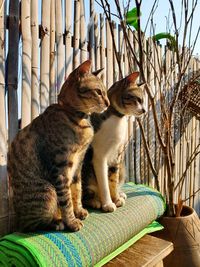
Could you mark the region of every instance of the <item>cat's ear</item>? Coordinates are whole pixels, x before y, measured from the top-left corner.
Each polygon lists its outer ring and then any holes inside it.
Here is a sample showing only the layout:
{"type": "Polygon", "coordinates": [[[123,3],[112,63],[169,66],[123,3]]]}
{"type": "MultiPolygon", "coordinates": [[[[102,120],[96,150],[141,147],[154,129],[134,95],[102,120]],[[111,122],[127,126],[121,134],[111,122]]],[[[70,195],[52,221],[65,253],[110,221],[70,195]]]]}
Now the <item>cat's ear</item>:
{"type": "Polygon", "coordinates": [[[80,75],[84,75],[84,74],[92,72],[91,71],[91,64],[92,64],[91,60],[88,60],[84,62],[78,67],[78,71],[80,75]]]}
{"type": "Polygon", "coordinates": [[[134,83],[137,79],[139,76],[139,72],[134,72],[132,73],[125,78],[125,80],[129,83],[134,83]]]}
{"type": "Polygon", "coordinates": [[[105,68],[102,68],[97,70],[93,72],[91,73],[96,76],[101,73],[104,69],[105,68]]]}

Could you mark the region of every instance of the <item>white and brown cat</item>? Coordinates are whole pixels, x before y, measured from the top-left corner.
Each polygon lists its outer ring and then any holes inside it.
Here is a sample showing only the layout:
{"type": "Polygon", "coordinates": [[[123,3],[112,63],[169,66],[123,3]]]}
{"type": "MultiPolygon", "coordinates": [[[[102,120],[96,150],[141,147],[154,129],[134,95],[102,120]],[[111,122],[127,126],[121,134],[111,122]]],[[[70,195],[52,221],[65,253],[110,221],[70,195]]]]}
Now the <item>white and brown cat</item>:
{"type": "Polygon", "coordinates": [[[91,145],[86,154],[82,170],[83,188],[83,204],[84,204],[93,208],[101,208],[105,211],[111,212],[116,210],[116,208],[125,204],[126,195],[122,192],[120,192],[120,187],[123,183],[125,178],[125,170],[123,162],[123,151],[126,140],[127,130],[127,116],[131,116],[140,117],[145,111],[143,105],[143,87],[136,84],[136,80],[139,76],[139,72],[134,72],[122,80],[121,80],[113,84],[111,88],[108,91],[108,96],[110,103],[109,108],[101,114],[93,113],[91,117],[91,121],[95,131],[94,138],[91,145]]]}

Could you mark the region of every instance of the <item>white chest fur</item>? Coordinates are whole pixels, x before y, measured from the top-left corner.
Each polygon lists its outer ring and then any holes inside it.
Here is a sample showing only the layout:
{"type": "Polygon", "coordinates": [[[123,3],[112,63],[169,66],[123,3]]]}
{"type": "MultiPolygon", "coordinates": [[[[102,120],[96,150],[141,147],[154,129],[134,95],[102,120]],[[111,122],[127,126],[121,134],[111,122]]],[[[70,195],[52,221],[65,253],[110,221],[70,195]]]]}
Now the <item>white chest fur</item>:
{"type": "Polygon", "coordinates": [[[97,153],[108,162],[108,164],[116,161],[117,160],[120,148],[121,147],[125,144],[127,131],[127,119],[125,116],[121,118],[120,118],[113,115],[103,122],[100,129],[94,136],[94,138],[92,144],[94,151],[97,153]]]}

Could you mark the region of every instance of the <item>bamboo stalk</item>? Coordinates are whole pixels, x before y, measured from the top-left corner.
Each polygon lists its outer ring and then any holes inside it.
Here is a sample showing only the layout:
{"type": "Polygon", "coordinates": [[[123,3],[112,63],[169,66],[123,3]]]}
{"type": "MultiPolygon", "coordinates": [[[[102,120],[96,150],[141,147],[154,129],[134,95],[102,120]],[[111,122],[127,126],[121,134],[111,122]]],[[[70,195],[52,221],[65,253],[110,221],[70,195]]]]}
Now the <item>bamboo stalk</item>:
{"type": "Polygon", "coordinates": [[[31,83],[31,118],[32,120],[39,115],[40,110],[39,95],[39,79],[38,75],[39,69],[38,49],[38,39],[39,35],[38,28],[38,0],[32,0],[31,3],[31,25],[32,45],[32,67],[31,65],[32,70],[31,83]]]}
{"type": "MultiPolygon", "coordinates": [[[[119,69],[117,59],[115,53],[113,53],[114,60],[113,65],[114,70],[113,73],[113,80],[114,82],[118,80],[119,78],[119,69]]],[[[117,43],[118,35],[117,26],[115,22],[111,23],[113,24],[113,29],[114,41],[116,45],[117,43]]]]}
{"type": "Polygon", "coordinates": [[[31,44],[31,23],[30,19],[31,5],[31,1],[29,0],[22,0],[21,3],[21,20],[22,42],[22,119],[21,124],[22,128],[23,128],[29,124],[31,120],[31,56],[32,49],[31,44]]]}
{"type": "Polygon", "coordinates": [[[77,68],[80,63],[79,46],[80,27],[80,2],[79,0],[75,0],[74,3],[74,31],[73,48],[73,69],[77,68]]]}
{"type": "Polygon", "coordinates": [[[9,51],[7,62],[7,72],[8,94],[8,111],[9,139],[9,143],[11,143],[18,131],[18,101],[17,97],[18,79],[18,52],[19,46],[18,48],[19,40],[19,1],[15,0],[11,0],[9,6],[9,22],[8,26],[9,30],[8,51],[9,51]]]}
{"type": "Polygon", "coordinates": [[[65,77],[66,77],[71,73],[72,69],[72,1],[66,0],[65,1],[65,32],[66,30],[65,37],[65,77]]]}
{"type": "Polygon", "coordinates": [[[122,71],[122,75],[124,78],[124,63],[123,59],[124,47],[123,32],[121,25],[118,25],[118,47],[119,55],[120,63],[122,71]]]}
{"type": "MultiPolygon", "coordinates": [[[[135,143],[134,160],[135,178],[136,183],[141,183],[141,159],[140,149],[141,139],[141,134],[139,126],[139,124],[136,120],[135,123],[134,127],[135,137],[135,143]]],[[[138,33],[134,32],[133,41],[133,46],[132,48],[138,56],[138,45],[137,34],[138,33]]],[[[137,65],[135,65],[134,68],[136,70],[138,69],[137,65]]]]}
{"type": "Polygon", "coordinates": [[[95,12],[94,21],[94,28],[95,44],[95,66],[96,70],[100,69],[100,49],[99,42],[100,44],[99,36],[98,21],[98,16],[95,12]]]}
{"type": "Polygon", "coordinates": [[[56,87],[56,78],[55,53],[56,53],[55,50],[55,0],[51,0],[51,4],[50,25],[50,104],[56,103],[57,98],[56,87]]]}
{"type": "Polygon", "coordinates": [[[50,56],[49,58],[50,50],[50,33],[49,35],[50,29],[50,7],[51,1],[47,0],[43,0],[42,3],[42,13],[41,34],[41,56],[40,77],[40,99],[41,111],[42,113],[46,109],[49,104],[49,72],[50,68],[49,66],[50,56]]]}
{"type": "Polygon", "coordinates": [[[94,10],[94,0],[90,0],[90,19],[89,26],[90,24],[89,29],[89,58],[92,60],[93,64],[93,69],[95,65],[94,62],[95,58],[94,53],[94,15],[95,17],[94,10]]]}
{"type": "Polygon", "coordinates": [[[65,61],[64,63],[65,57],[64,52],[63,37],[63,33],[62,20],[63,22],[62,15],[62,0],[56,0],[55,4],[56,18],[56,42],[57,50],[56,48],[57,56],[57,91],[59,94],[62,84],[64,83],[65,65],[65,61]]]}
{"type": "Polygon", "coordinates": [[[83,63],[86,59],[87,61],[87,49],[86,32],[86,28],[85,13],[84,4],[84,0],[80,0],[80,47],[81,45],[80,50],[81,48],[80,55],[80,63],[83,63]]]}
{"type": "Polygon", "coordinates": [[[102,78],[104,85],[106,84],[106,68],[105,51],[105,28],[104,17],[101,13],[100,15],[100,60],[101,68],[104,68],[102,74],[101,78],[102,78]]]}
{"type": "Polygon", "coordinates": [[[8,204],[7,171],[7,140],[6,119],[6,105],[5,100],[6,102],[5,95],[5,48],[6,40],[4,23],[5,19],[4,13],[6,9],[5,7],[5,3],[2,2],[5,0],[0,0],[0,6],[2,6],[2,9],[0,11],[0,115],[1,113],[0,120],[0,236],[6,234],[8,231],[8,222],[7,224],[8,216],[8,204]]]}
{"type": "Polygon", "coordinates": [[[110,88],[110,87],[113,83],[113,57],[112,40],[111,33],[109,23],[107,19],[106,22],[106,38],[107,54],[107,59],[106,63],[107,69],[107,87],[110,88]]]}

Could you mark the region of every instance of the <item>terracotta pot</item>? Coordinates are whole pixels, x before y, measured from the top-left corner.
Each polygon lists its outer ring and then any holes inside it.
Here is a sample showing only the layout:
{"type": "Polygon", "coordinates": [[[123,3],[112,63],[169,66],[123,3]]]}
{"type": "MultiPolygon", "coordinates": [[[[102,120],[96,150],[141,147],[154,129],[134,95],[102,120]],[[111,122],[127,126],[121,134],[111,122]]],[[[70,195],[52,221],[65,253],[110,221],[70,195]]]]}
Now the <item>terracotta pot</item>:
{"type": "Polygon", "coordinates": [[[195,211],[191,208],[187,206],[184,206],[180,217],[164,217],[160,218],[159,222],[164,226],[164,230],[155,233],[156,236],[163,239],[173,242],[174,246],[174,251],[168,256],[164,260],[164,267],[200,267],[200,221],[195,211]]]}

